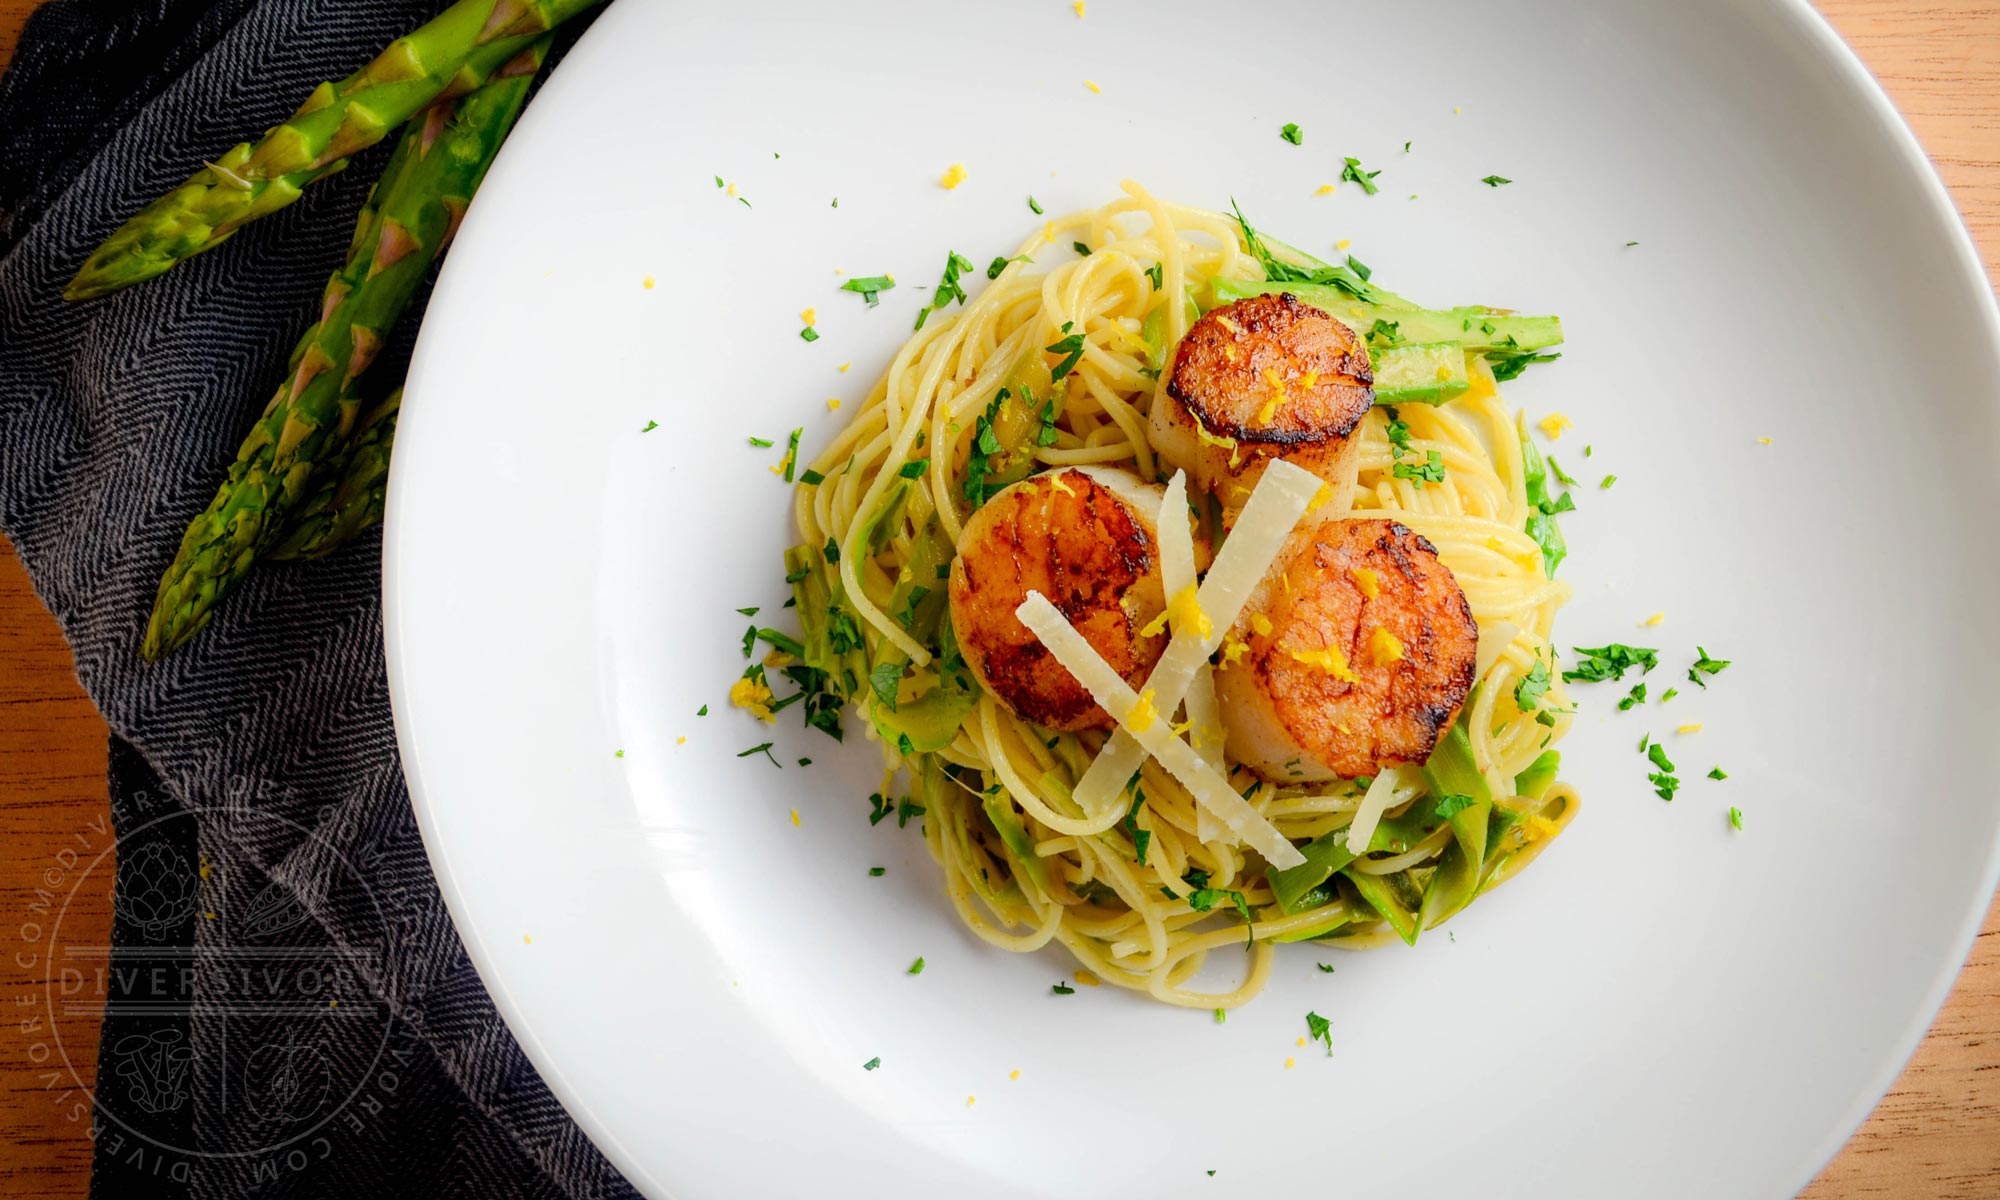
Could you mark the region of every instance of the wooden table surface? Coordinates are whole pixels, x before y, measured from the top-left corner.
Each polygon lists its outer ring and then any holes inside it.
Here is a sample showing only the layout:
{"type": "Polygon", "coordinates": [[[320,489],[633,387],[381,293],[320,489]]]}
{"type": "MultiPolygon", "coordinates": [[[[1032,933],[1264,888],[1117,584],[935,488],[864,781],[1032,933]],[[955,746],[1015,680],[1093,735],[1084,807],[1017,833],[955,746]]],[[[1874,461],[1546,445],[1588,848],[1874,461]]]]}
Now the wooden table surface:
{"type": "MultiPolygon", "coordinates": [[[[2000,904],[1995,904],[1962,974],[1927,1038],[1870,1119],[1804,1195],[1812,1200],[1870,1196],[1984,1199],[2000,1195],[2000,904]]],[[[38,880],[58,852],[106,820],[106,727],[78,685],[62,635],[35,597],[12,548],[0,538],[0,915],[28,913],[38,880]]],[[[1937,163],[1983,252],[1989,274],[2000,279],[2000,6],[1957,0],[1915,5],[1892,0],[1820,0],[1820,7],[1881,79],[1937,163]]],[[[89,1160],[88,1132],[49,1086],[48,1066],[34,1059],[35,1030],[0,1033],[0,1175],[7,1195],[25,1200],[75,1200],[86,1195],[89,1160]]],[[[20,968],[16,953],[28,951],[12,918],[1,922],[0,999],[37,994],[40,967],[20,968]]],[[[85,1079],[94,1075],[96,1017],[87,1014],[62,1019],[62,1041],[85,1079]]],[[[67,920],[82,923],[73,940],[109,936],[110,895],[100,889],[78,895],[67,920]]],[[[0,68],[9,60],[21,23],[40,0],[0,0],[0,68]]]]}

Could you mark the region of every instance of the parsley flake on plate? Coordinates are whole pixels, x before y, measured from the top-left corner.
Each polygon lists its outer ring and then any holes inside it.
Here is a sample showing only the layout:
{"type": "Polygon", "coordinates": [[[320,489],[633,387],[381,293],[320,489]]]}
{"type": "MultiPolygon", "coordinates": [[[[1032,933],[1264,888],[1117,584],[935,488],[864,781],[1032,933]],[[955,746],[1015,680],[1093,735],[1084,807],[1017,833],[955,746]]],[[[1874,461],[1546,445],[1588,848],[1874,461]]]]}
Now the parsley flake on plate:
{"type": "Polygon", "coordinates": [[[1302,133],[1299,126],[1295,123],[1287,123],[1280,129],[1280,135],[1283,140],[1295,146],[1302,145],[1302,133]]]}
{"type": "Polygon", "coordinates": [[[1513,180],[1496,175],[1489,175],[1482,178],[1481,182],[1495,188],[1505,185],[1510,184],[1513,180]]]}
{"type": "Polygon", "coordinates": [[[869,1071],[873,1071],[879,1068],[881,1064],[881,1058],[878,1056],[869,1060],[863,1064],[863,1069],[869,1071]]]}
{"type": "Polygon", "coordinates": [[[905,973],[912,976],[921,974],[925,967],[925,960],[923,956],[917,956],[905,973]]]}
{"type": "Polygon", "coordinates": [[[895,285],[893,279],[886,275],[850,278],[839,285],[839,289],[860,294],[871,309],[879,304],[879,293],[893,289],[895,285]]]}
{"type": "Polygon", "coordinates": [[[1359,160],[1353,157],[1345,157],[1341,180],[1359,184],[1367,195],[1376,195],[1380,188],[1372,181],[1381,173],[1379,170],[1371,172],[1363,169],[1359,160]]]}
{"type": "Polygon", "coordinates": [[[1330,1031],[1330,1020],[1310,1011],[1305,1016],[1311,1040],[1322,1042],[1326,1048],[1326,1056],[1331,1058],[1332,1050],[1330,1031]]]}
{"type": "Polygon", "coordinates": [[[1565,682],[1596,682],[1621,679],[1626,671],[1636,666],[1641,668],[1641,673],[1647,673],[1658,665],[1656,649],[1614,643],[1598,648],[1573,648],[1574,653],[1580,657],[1576,668],[1564,671],[1562,676],[1565,682]]]}
{"type": "Polygon", "coordinates": [[[1059,982],[1052,986],[1052,993],[1058,995],[1073,995],[1076,989],[1061,982],[1059,982]]]}
{"type": "Polygon", "coordinates": [[[1703,647],[1697,646],[1699,659],[1691,666],[1687,679],[1706,689],[1706,682],[1700,676],[1705,675],[1716,675],[1731,664],[1730,660],[1718,660],[1711,658],[1703,647]]]}
{"type": "Polygon", "coordinates": [[[736,757],[745,758],[762,753],[777,767],[782,769],[782,765],[771,752],[774,742],[765,742],[738,753],[736,757]]]}

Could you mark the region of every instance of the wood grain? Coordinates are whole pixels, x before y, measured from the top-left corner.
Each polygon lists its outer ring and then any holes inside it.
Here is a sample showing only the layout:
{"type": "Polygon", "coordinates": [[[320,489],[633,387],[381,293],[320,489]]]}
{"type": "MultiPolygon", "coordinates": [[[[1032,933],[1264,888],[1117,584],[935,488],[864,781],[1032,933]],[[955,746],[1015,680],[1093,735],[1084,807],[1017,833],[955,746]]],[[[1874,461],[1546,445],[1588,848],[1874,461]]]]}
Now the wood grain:
{"type": "MultiPolygon", "coordinates": [[[[0,539],[0,917],[0,942],[10,943],[0,959],[0,1003],[40,991],[40,970],[18,967],[13,954],[22,948],[16,918],[32,903],[36,882],[60,849],[106,818],[105,727],[76,683],[70,658],[53,622],[35,598],[12,550],[0,539]]],[[[1841,1200],[1848,1197],[1935,1197],[1944,1200],[1981,1200],[2000,1194],[2000,904],[1995,905],[1959,981],[1925,1042],[1870,1119],[1804,1195],[1809,1200],[1841,1200]]],[[[1892,0],[1821,0],[1821,8],[1884,83],[1934,159],[1983,251],[1989,274],[2000,279],[2000,6],[1957,1],[1911,5],[1892,0]]],[[[29,1061],[33,1039],[21,1036],[11,1016],[0,1036],[0,1172],[7,1195],[28,1200],[80,1200],[87,1192],[89,1145],[84,1132],[50,1096],[46,1067],[29,1061]]],[[[94,1075],[96,1018],[87,1014],[66,1019],[62,1039],[83,1078],[94,1075]]],[[[69,920],[81,922],[76,939],[109,934],[110,896],[101,888],[78,893],[69,920]]],[[[21,24],[40,0],[0,0],[0,68],[8,61],[21,24]]]]}

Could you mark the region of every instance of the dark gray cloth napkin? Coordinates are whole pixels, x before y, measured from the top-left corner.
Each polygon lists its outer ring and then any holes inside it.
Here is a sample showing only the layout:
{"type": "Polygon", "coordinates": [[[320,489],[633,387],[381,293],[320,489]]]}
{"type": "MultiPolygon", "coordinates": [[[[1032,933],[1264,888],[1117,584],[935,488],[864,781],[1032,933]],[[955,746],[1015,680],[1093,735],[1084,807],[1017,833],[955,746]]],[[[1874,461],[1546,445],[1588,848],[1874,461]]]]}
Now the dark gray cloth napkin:
{"type": "MultiPolygon", "coordinates": [[[[133,211],[239,140],[285,117],[320,80],[340,78],[436,10],[438,0],[56,0],[34,15],[0,89],[0,523],[74,647],[80,678],[114,730],[111,780],[117,855],[116,927],[109,947],[62,946],[61,964],[109,955],[96,987],[107,1006],[97,1079],[94,1196],[626,1196],[634,1193],[559,1107],[499,1018],[447,916],[416,829],[394,742],[383,660],[378,537],[371,534],[321,562],[258,569],[189,648],[153,667],[136,655],[158,577],[280,377],[389,146],[379,145],[290,207],[161,278],[93,303],[66,305],[58,292],[95,244],[133,211]]],[[[411,313],[376,374],[398,376],[418,314],[411,313]]]]}

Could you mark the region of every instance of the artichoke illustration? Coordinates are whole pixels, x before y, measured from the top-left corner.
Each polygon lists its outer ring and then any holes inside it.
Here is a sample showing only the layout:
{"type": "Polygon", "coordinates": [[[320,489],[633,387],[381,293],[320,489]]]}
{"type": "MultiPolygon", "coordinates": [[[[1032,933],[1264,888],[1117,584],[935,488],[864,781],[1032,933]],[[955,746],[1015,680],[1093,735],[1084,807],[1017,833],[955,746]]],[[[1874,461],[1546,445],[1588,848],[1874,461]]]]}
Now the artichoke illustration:
{"type": "Polygon", "coordinates": [[[160,1114],[178,1107],[187,1099],[186,1080],[194,1049],[179,1029],[163,1029],[149,1035],[135,1034],[120,1038],[112,1048],[117,1074],[127,1081],[127,1094],[133,1103],[148,1113],[160,1114]]]}
{"type": "Polygon", "coordinates": [[[121,866],[124,886],[115,892],[115,906],[119,914],[145,932],[149,938],[159,938],[192,914],[196,900],[197,884],[196,875],[184,858],[168,845],[161,842],[149,842],[138,847],[121,866]]]}
{"type": "Polygon", "coordinates": [[[295,1031],[288,1031],[284,1041],[260,1046],[250,1056],[244,1070],[245,1091],[249,1105],[266,1119],[277,1122],[295,1122],[317,1114],[324,1108],[331,1094],[332,1082],[329,1065],[317,1047],[297,1040],[295,1031]]]}

